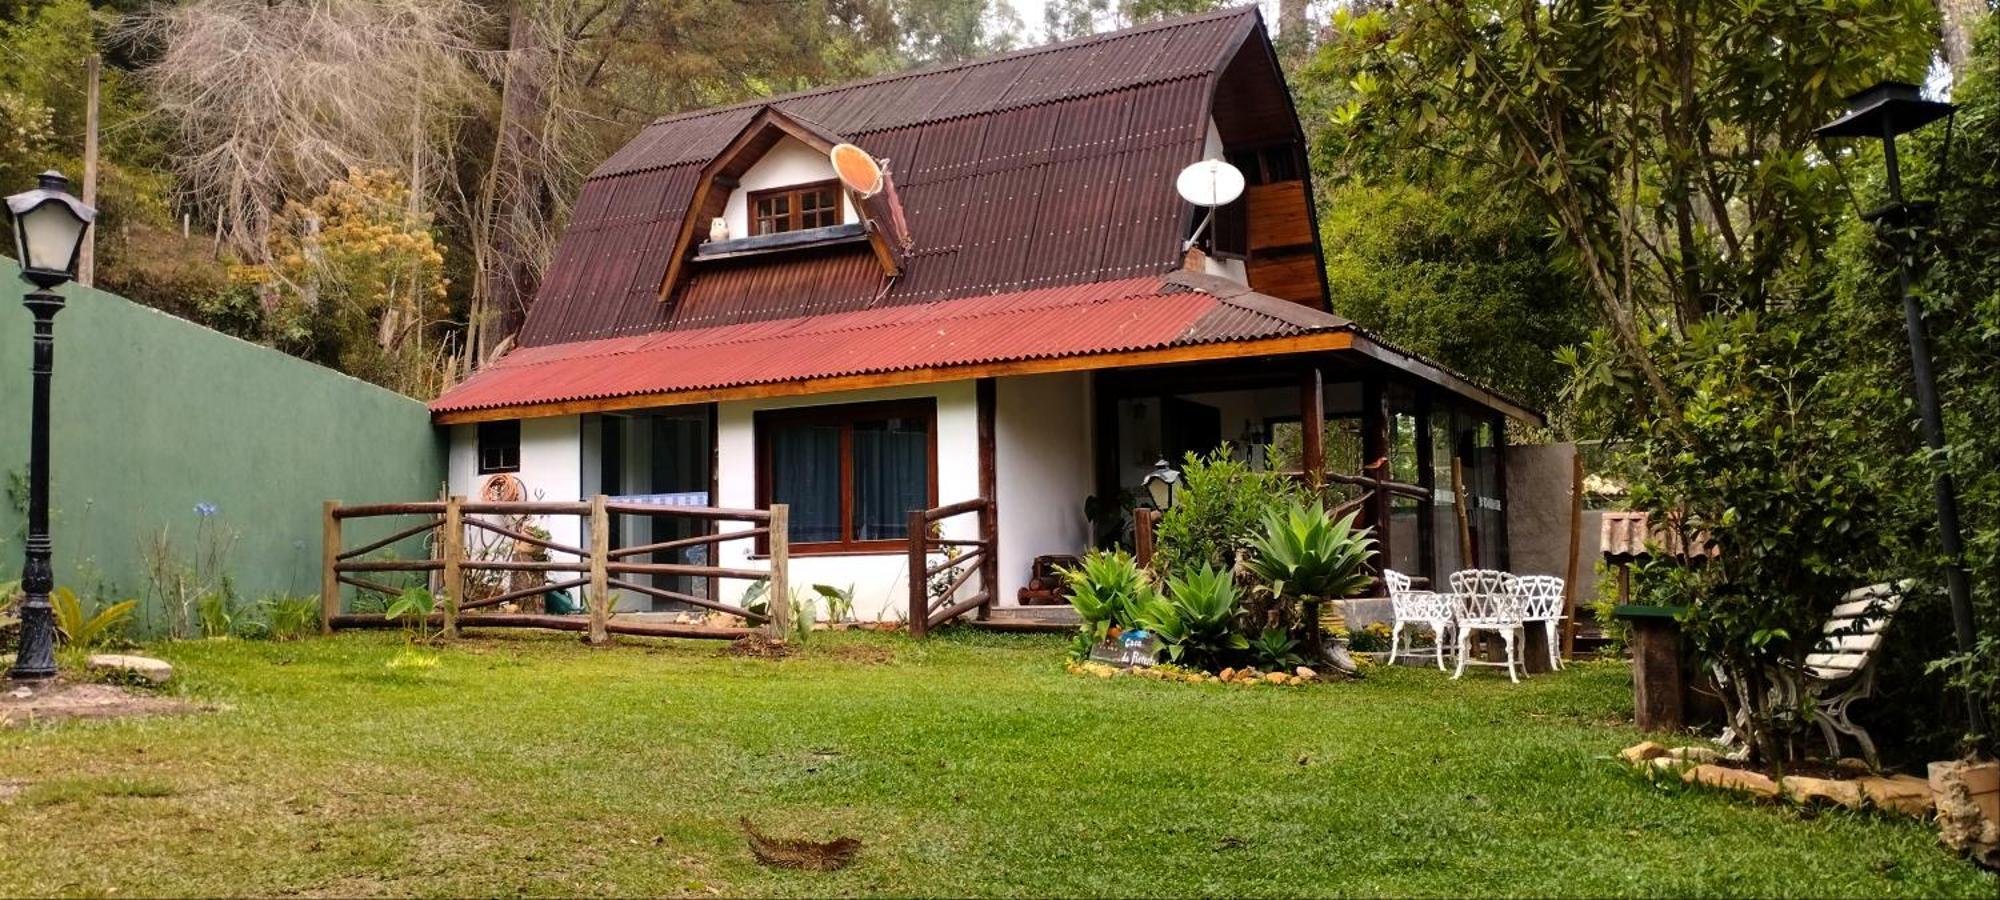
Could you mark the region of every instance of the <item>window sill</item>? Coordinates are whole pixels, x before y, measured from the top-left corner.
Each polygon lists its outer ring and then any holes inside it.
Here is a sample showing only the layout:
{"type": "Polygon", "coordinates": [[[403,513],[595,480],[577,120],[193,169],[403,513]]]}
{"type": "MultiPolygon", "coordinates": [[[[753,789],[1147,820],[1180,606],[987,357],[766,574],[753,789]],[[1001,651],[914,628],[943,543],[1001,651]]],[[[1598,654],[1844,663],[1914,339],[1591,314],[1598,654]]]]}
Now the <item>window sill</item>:
{"type": "Polygon", "coordinates": [[[700,262],[742,258],[809,248],[840,245],[865,241],[868,237],[866,225],[858,222],[819,228],[806,229],[718,241],[708,241],[697,246],[694,260],[700,262]]]}

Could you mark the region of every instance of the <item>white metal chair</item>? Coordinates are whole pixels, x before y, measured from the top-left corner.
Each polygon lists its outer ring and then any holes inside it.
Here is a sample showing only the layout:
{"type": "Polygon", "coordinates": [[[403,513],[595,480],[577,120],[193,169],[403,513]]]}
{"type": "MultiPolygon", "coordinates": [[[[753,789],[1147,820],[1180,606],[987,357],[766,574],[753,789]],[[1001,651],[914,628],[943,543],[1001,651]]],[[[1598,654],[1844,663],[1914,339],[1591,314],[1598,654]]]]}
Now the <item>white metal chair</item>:
{"type": "Polygon", "coordinates": [[[1517,576],[1513,587],[1521,599],[1523,624],[1540,623],[1544,628],[1548,645],[1549,662],[1552,671],[1561,669],[1558,625],[1564,617],[1565,582],[1561,577],[1543,575],[1517,576]]]}
{"type": "MultiPolygon", "coordinates": [[[[1402,634],[1406,625],[1427,625],[1436,637],[1432,653],[1441,672],[1446,670],[1447,643],[1453,615],[1449,598],[1434,591],[1412,591],[1412,580],[1408,575],[1387,568],[1382,573],[1392,605],[1392,642],[1389,660],[1392,665],[1403,650],[1402,634]]],[[[1412,655],[1420,655],[1414,645],[1409,648],[1412,655]]]]}
{"type": "Polygon", "coordinates": [[[1513,588],[1516,576],[1497,570],[1474,569],[1454,572],[1450,577],[1457,632],[1458,658],[1454,679],[1462,678],[1467,664],[1501,666],[1507,668],[1510,680],[1518,684],[1518,649],[1523,628],[1520,597],[1513,588]],[[1498,663],[1471,659],[1470,637],[1476,631],[1486,631],[1499,635],[1504,645],[1505,663],[1498,663]]]}

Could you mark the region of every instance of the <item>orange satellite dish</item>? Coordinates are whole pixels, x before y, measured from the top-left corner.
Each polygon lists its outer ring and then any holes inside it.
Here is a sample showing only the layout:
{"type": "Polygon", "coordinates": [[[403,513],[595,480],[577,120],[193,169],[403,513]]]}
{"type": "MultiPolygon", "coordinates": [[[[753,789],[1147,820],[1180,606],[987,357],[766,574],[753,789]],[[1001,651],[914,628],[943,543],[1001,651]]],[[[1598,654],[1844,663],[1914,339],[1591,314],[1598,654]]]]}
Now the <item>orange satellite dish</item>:
{"type": "Polygon", "coordinates": [[[843,184],[864,200],[882,192],[884,183],[883,172],[879,163],[865,151],[853,144],[841,143],[832,147],[829,155],[834,170],[843,184]]]}

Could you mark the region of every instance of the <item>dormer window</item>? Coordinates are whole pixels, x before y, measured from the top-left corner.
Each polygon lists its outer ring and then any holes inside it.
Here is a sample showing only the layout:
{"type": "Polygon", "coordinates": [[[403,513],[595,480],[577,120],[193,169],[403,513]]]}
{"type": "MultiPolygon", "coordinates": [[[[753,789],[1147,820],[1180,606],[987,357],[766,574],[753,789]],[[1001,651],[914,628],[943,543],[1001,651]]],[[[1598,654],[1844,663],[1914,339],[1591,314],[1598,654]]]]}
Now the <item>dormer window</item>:
{"type": "Polygon", "coordinates": [[[837,181],[825,181],[812,184],[750,192],[749,203],[752,214],[752,235],[766,235],[806,229],[831,227],[840,223],[842,209],[837,181]]]}

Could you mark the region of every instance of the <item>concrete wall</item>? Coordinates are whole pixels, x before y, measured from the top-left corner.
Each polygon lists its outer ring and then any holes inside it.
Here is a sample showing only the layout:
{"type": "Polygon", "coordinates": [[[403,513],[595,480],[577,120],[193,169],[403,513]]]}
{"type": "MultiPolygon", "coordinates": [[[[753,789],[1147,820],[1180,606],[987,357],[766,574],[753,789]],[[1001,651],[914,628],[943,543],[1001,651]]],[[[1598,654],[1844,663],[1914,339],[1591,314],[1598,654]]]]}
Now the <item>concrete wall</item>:
{"type": "MultiPolygon", "coordinates": [[[[57,317],[52,432],[54,566],[58,584],[117,598],[145,598],[149,586],[143,548],[164,532],[183,563],[193,560],[200,533],[235,538],[225,566],[240,596],[252,599],[271,593],[317,594],[322,501],[406,501],[436,496],[444,477],[443,446],[423,404],[356,379],[143,307],[112,294],[69,286],[64,291],[70,306],[57,317]],[[218,512],[204,519],[194,509],[211,503],[218,512]]],[[[19,303],[24,287],[11,262],[0,260],[0,467],[25,487],[30,409],[31,317],[19,303]]],[[[25,521],[21,500],[0,505],[0,579],[19,577],[25,521]]],[[[142,630],[158,631],[167,613],[149,602],[139,618],[142,630]]],[[[365,541],[370,525],[356,525],[352,533],[365,541]]]]}
{"type": "Polygon", "coordinates": [[[1094,492],[1091,396],[1089,375],[1077,373],[999,379],[996,384],[996,485],[1000,511],[999,604],[1017,605],[1019,591],[1027,583],[1034,557],[1046,554],[1082,555],[1089,547],[1089,525],[1083,514],[1083,501],[1094,492]]]}
{"type": "MultiPolygon", "coordinates": [[[[1571,526],[1574,443],[1510,446],[1506,460],[1506,509],[1511,570],[1517,574],[1542,574],[1566,577],[1569,560],[1571,526]]],[[[1580,551],[1578,584],[1571,591],[1581,605],[1595,597],[1598,534],[1594,518],[1586,512],[1580,551]]]]}

